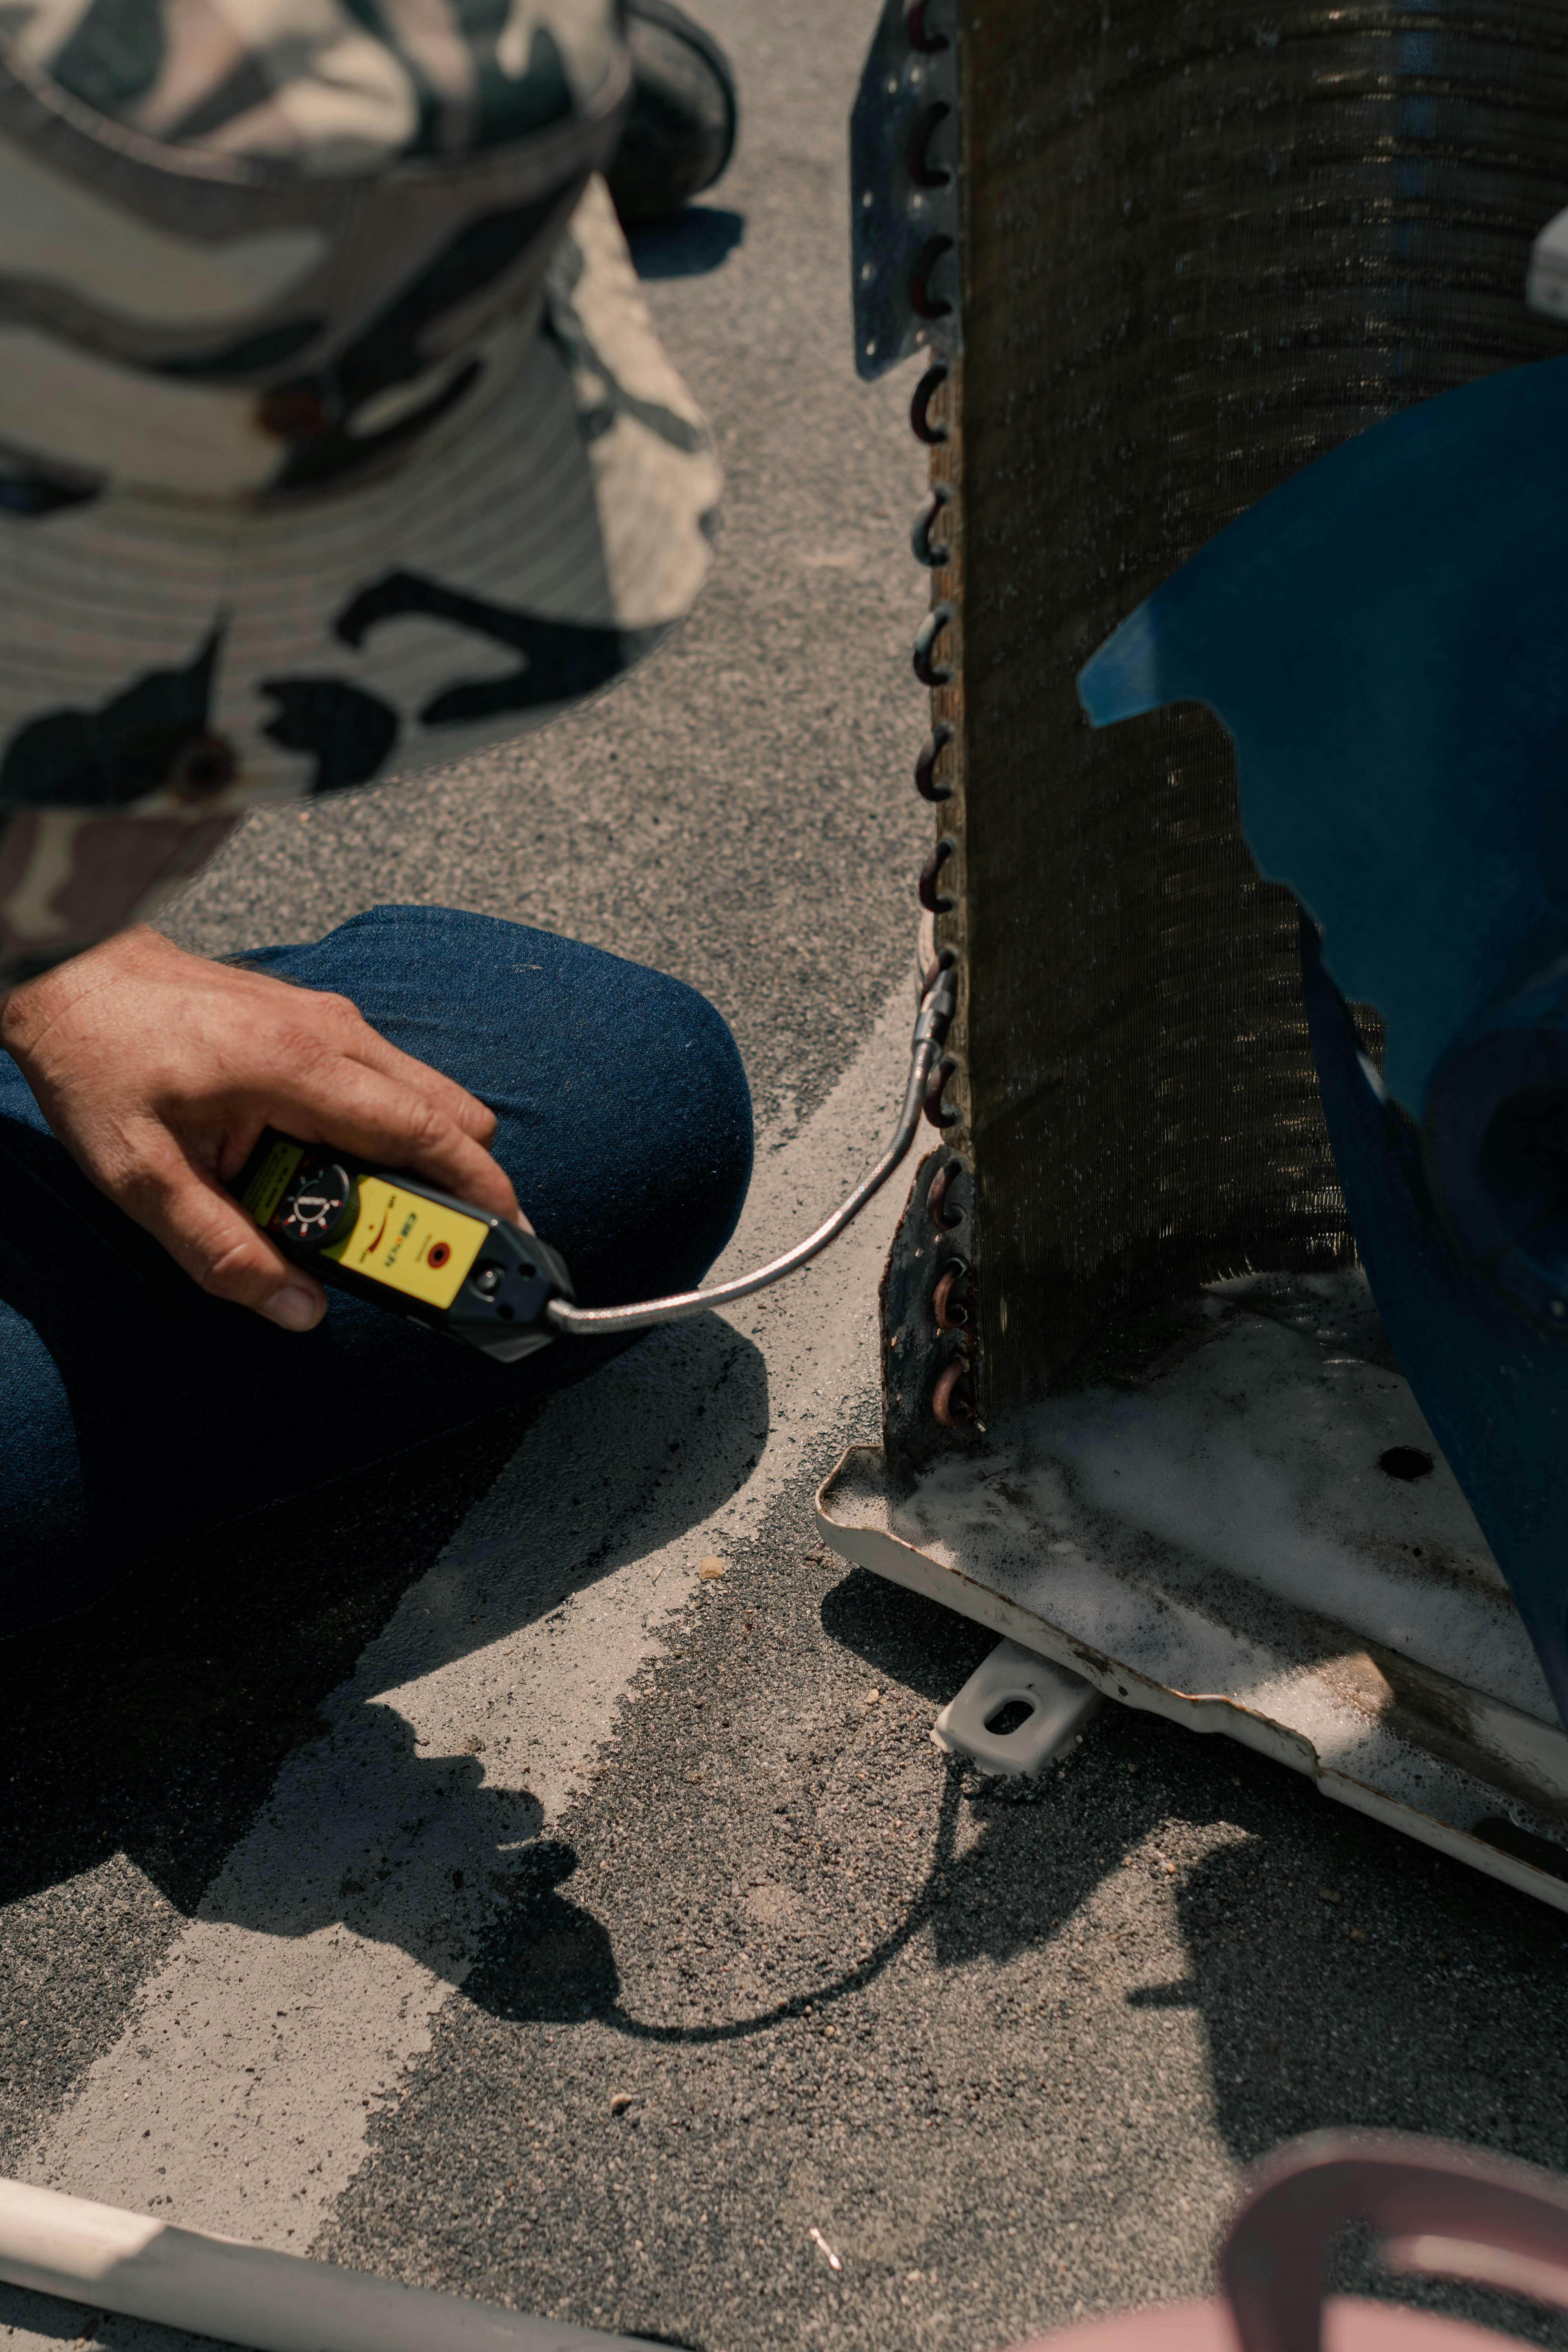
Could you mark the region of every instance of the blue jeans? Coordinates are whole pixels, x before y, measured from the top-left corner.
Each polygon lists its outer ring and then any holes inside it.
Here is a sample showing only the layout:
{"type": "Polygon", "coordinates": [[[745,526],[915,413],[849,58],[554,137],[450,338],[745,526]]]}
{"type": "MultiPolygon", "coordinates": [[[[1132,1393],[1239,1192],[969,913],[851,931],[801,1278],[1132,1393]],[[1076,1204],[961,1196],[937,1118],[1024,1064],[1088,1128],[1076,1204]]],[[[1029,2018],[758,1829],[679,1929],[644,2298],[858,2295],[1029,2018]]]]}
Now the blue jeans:
{"type": "MultiPolygon", "coordinates": [[[[511,1367],[336,1292],[321,1326],[302,1338],[203,1295],[153,1242],[91,1187],[49,1133],[16,1066],[0,1053],[0,1634],[89,1605],[131,1568],[224,1523],[305,1495],[577,1380],[627,1342],[563,1340],[511,1367]]],[[[466,1086],[497,1112],[496,1150],[532,1224],[563,1255],[584,1305],[635,1300],[698,1283],[732,1233],[750,1178],[752,1121],[746,1081],[731,1034],[710,1004],[682,984],[590,947],[489,918],[431,908],[386,907],[358,916],[314,945],[262,950],[246,962],[348,998],[392,1042],[466,1086]]]]}

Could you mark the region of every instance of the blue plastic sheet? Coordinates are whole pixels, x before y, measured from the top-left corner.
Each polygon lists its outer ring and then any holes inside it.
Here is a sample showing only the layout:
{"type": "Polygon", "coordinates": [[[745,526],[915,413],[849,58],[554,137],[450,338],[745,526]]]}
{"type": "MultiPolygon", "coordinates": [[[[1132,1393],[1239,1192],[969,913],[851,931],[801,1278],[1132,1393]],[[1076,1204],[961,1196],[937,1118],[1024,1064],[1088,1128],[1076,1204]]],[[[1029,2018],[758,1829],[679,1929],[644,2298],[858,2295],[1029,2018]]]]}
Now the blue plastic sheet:
{"type": "Polygon", "coordinates": [[[1391,1094],[1419,1118],[1437,1063],[1479,1015],[1568,955],[1568,359],[1496,375],[1401,414],[1301,471],[1220,533],[1130,616],[1079,674],[1079,698],[1097,726],[1186,699],[1208,704],[1236,740],[1243,825],[1261,873],[1290,886],[1320,926],[1327,968],[1347,997],[1376,1005],[1388,1025],[1384,1076],[1391,1094]]]}
{"type": "Polygon", "coordinates": [[[1131,616],[1079,674],[1080,698],[1097,726],[1187,699],[1209,705],[1235,740],[1243,827],[1261,873],[1293,888],[1308,913],[1303,960],[1309,1016],[1335,1158],[1367,1276],[1401,1364],[1505,1571],[1564,1721],[1568,1723],[1568,1535],[1559,1491],[1568,1430],[1568,1340],[1552,1323],[1568,1312],[1568,359],[1494,376],[1400,415],[1305,469],[1219,534],[1131,616]],[[1363,1061],[1344,996],[1374,1005],[1387,1024],[1383,1078],[1363,1061]]]}

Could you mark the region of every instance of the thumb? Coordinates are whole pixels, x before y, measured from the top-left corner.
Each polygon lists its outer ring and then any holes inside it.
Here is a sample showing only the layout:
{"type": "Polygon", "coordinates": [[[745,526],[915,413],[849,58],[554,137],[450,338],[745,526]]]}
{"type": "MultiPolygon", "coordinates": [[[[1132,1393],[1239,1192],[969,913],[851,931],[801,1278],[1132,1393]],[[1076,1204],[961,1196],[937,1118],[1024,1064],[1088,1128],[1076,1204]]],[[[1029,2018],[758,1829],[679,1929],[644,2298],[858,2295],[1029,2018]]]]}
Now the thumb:
{"type": "Polygon", "coordinates": [[[163,1164],[155,1185],[139,1188],[140,1198],[124,1205],[208,1295],[255,1311],[285,1329],[302,1332],[315,1327],[326,1310],[325,1293],[317,1278],[286,1259],[227,1192],[178,1154],[163,1164]]]}

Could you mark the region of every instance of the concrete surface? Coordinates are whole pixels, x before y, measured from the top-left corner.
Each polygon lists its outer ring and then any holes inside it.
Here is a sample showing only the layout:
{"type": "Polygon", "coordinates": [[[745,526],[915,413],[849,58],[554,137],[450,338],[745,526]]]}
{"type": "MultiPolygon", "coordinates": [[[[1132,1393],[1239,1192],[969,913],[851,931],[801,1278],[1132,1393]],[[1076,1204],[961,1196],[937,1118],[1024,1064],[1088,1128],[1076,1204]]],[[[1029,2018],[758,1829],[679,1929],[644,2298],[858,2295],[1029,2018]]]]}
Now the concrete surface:
{"type": "MultiPolygon", "coordinates": [[[[12,1645],[0,1748],[0,2166],[466,2294],[725,2352],[800,2344],[986,2349],[1076,2315],[1199,2289],[1239,2167],[1290,2132],[1330,2121],[1414,2125],[1568,2167],[1561,1921],[1387,1837],[1243,1752],[1107,1711],[1065,1772],[1027,1795],[989,1792],[931,1748],[928,1727],[985,1647],[973,1627],[831,1561],[808,1536],[813,1481],[874,1419],[871,1312],[889,1203],[794,1289],[660,1339],[538,1418],[432,1454],[395,1489],[352,1489],[139,1579],[90,1621],[12,1645]]],[[[253,823],[177,913],[178,934],[214,950],[311,933],[378,898],[440,899],[574,929],[706,988],[734,1024],[755,1080],[764,1148],[738,1255],[780,1244],[827,1205],[879,1133],[896,1091],[925,816],[907,782],[924,719],[906,659],[922,594],[905,541],[921,468],[901,421],[908,378],[866,391],[847,358],[842,127],[872,10],[711,0],[705,13],[737,57],[747,110],[741,159],[696,218],[641,249],[662,330],[716,419],[731,481],[715,583],[684,634],[615,696],[524,746],[377,796],[253,823]]],[[[0,2289],[0,2341],[168,2352],[184,2338],[0,2289]]]]}
{"type": "MultiPolygon", "coordinates": [[[[205,1892],[194,1919],[140,1987],[132,2024],[91,2069],[38,2154],[42,2177],[102,2201],[177,2213],[183,2222],[282,2245],[308,2241],[362,2162],[371,2107],[395,2091],[404,2066],[429,2045],[428,2019],[470,1967],[476,1947],[519,1871],[531,1885],[541,1829],[586,1790],[622,1693],[687,1607],[701,1559],[726,1559],[810,1466],[822,1412],[860,1404],[877,1277],[900,1202],[892,1193],[854,1227],[837,1258],[717,1319],[669,1328],[590,1384],[552,1400],[500,1477],[323,1706],[323,1734],[291,1752],[266,1804],[205,1892]]],[[[802,1173],[847,1190],[891,1120],[906,1060],[910,1007],[902,997],[799,1139],[763,1164],[727,1262],[737,1265],[793,1209],[802,1173]]]]}

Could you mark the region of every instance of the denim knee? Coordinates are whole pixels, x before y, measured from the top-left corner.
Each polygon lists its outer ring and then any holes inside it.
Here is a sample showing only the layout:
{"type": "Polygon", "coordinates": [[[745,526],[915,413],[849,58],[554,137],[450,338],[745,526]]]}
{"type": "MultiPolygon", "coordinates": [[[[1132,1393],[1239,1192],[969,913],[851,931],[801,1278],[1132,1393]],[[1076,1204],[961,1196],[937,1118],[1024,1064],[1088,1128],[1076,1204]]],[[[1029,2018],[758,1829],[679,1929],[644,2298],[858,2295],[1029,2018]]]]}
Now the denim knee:
{"type": "MultiPolygon", "coordinates": [[[[593,1200],[574,1200],[564,1218],[557,1206],[553,1233],[544,1222],[550,1209],[542,1200],[536,1223],[545,1238],[560,1240],[583,1304],[619,1303],[692,1286],[700,1281],[734,1232],[750,1182],[753,1152],[752,1104],[743,1066],[727,1023],[707,999],[681,982],[640,967],[620,964],[619,1051],[605,1056],[598,1074],[605,1094],[599,1116],[607,1129],[591,1157],[593,1200]]],[[[529,1214],[529,1171],[509,1169],[529,1214]]]]}
{"type": "Polygon", "coordinates": [[[752,1166],[752,1108],[743,1067],[728,1026],[711,1003],[685,983],[600,949],[496,918],[454,909],[383,906],[354,918],[311,948],[265,950],[258,962],[310,984],[338,989],[401,1048],[441,1069],[485,1100],[498,1115],[493,1148],[534,1228],[563,1253],[584,1304],[621,1303],[697,1284],[731,1236],[744,1200],[752,1166]]]}
{"type": "Polygon", "coordinates": [[[668,1001],[665,1022],[671,1043],[670,1093],[678,1117],[678,1135],[669,1139],[670,1176],[692,1224],[693,1254],[701,1255],[704,1268],[719,1256],[736,1228],[752,1174],[754,1141],[752,1099],[742,1061],[729,1026],[709,1000],[680,982],[660,976],[660,986],[668,1001]]]}

